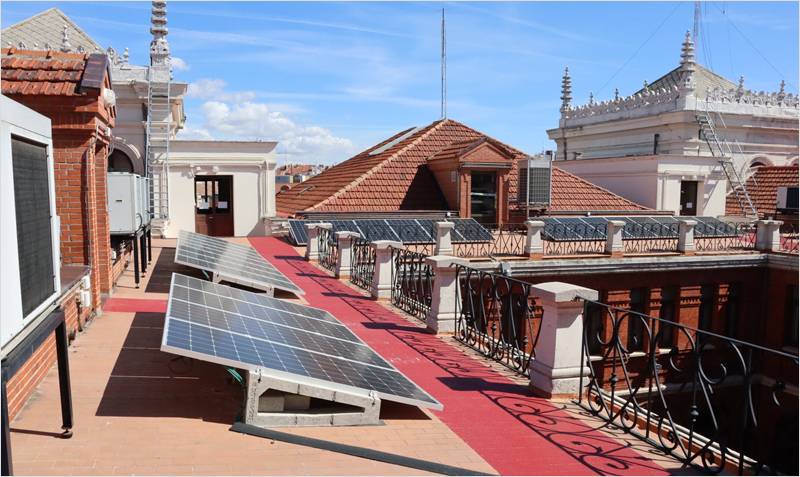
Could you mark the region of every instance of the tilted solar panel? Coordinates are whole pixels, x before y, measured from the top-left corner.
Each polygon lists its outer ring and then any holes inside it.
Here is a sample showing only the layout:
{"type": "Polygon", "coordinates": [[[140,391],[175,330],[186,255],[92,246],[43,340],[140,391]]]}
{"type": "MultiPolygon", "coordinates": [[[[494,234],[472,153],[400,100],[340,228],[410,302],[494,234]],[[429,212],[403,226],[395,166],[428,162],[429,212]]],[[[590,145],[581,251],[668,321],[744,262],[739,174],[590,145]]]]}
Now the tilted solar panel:
{"type": "Polygon", "coordinates": [[[441,410],[442,405],[410,380],[371,348],[329,312],[177,274],[173,275],[161,347],[163,351],[239,368],[294,382],[367,395],[372,390],[382,399],[441,410]]]}
{"type": "Polygon", "coordinates": [[[181,230],[179,234],[174,262],[215,273],[221,278],[231,281],[257,287],[275,288],[298,294],[306,293],[258,253],[254,248],[250,246],[187,231],[181,230]]]}

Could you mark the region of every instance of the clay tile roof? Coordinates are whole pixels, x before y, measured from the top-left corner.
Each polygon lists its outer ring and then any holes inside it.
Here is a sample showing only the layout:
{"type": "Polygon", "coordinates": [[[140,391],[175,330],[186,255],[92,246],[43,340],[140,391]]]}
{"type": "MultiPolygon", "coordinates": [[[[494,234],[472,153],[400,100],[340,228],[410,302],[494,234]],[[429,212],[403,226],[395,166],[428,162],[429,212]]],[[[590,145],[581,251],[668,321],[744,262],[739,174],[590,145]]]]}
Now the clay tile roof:
{"type": "Polygon", "coordinates": [[[104,54],[89,55],[67,54],[52,52],[20,50],[12,49],[2,49],[2,57],[0,61],[2,68],[2,84],[0,88],[3,95],[48,95],[75,96],[80,94],[80,87],[87,71],[97,69],[102,70],[101,74],[105,74],[104,54]],[[95,68],[87,68],[88,63],[97,64],[95,68]]]}
{"type": "MultiPolygon", "coordinates": [[[[506,150],[517,161],[528,155],[451,119],[445,119],[421,128],[403,131],[381,143],[305,181],[302,187],[276,195],[276,207],[279,215],[291,215],[298,211],[381,211],[404,210],[447,210],[448,206],[433,175],[427,168],[427,160],[433,156],[455,155],[481,140],[489,141],[506,150]]],[[[553,210],[648,210],[643,207],[554,167],[553,180],[553,210]]],[[[511,197],[516,197],[516,167],[511,172],[511,197]]]]}
{"type": "MultiPolygon", "coordinates": [[[[760,217],[763,217],[776,214],[777,196],[777,188],[783,186],[798,186],[798,165],[793,166],[774,166],[758,168],[745,184],[748,194],[756,207],[760,217]]],[[[743,215],[743,212],[734,194],[728,194],[726,201],[726,215],[743,215]]]]}

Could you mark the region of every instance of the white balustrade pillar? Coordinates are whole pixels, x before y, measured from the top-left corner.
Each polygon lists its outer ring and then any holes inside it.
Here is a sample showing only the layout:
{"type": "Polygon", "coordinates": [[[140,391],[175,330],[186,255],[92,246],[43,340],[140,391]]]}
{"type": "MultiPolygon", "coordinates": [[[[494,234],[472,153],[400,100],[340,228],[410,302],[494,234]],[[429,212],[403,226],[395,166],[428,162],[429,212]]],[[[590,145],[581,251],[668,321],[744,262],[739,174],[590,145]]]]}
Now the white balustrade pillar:
{"type": "Polygon", "coordinates": [[[391,248],[403,248],[402,242],[387,240],[378,240],[370,243],[370,247],[375,251],[376,255],[374,273],[371,288],[371,297],[376,300],[381,301],[390,300],[393,286],[391,277],[393,265],[392,254],[391,248]]]}
{"type": "Polygon", "coordinates": [[[453,253],[451,236],[455,224],[452,222],[436,222],[437,238],[436,245],[434,251],[434,255],[452,255],[453,253]]]}
{"type": "Polygon", "coordinates": [[[783,223],[782,221],[768,220],[759,220],[757,222],[756,249],[762,251],[776,251],[781,249],[780,227],[783,223]]]}
{"type": "Polygon", "coordinates": [[[544,222],[528,220],[525,224],[527,228],[526,241],[524,250],[524,254],[526,254],[530,260],[541,260],[543,257],[543,245],[541,236],[541,232],[544,227],[544,222]]]}
{"type": "Polygon", "coordinates": [[[580,382],[581,371],[583,367],[584,384],[588,381],[587,377],[589,370],[581,360],[581,354],[583,339],[583,323],[584,299],[597,300],[598,291],[562,282],[548,282],[531,286],[530,293],[543,308],[543,317],[537,342],[536,357],[530,364],[530,387],[538,394],[548,398],[578,396],[583,388],[580,382]]]}
{"type": "Polygon", "coordinates": [[[318,239],[319,233],[318,228],[322,228],[330,230],[332,228],[332,224],[328,223],[315,223],[313,224],[306,224],[307,232],[306,253],[304,258],[308,261],[314,262],[318,261],[319,257],[318,239]]]}
{"type": "Polygon", "coordinates": [[[338,256],[335,268],[335,278],[345,280],[349,279],[351,272],[352,244],[351,238],[360,238],[360,233],[345,231],[335,232],[335,234],[338,244],[338,256]]]}
{"type": "Polygon", "coordinates": [[[685,255],[695,255],[694,236],[694,227],[699,223],[695,220],[687,219],[679,219],[679,237],[677,247],[677,251],[685,255]]]}
{"type": "Polygon", "coordinates": [[[455,324],[458,317],[458,306],[460,306],[460,290],[457,272],[457,265],[466,266],[470,263],[465,259],[444,255],[426,256],[426,264],[432,268],[434,275],[431,293],[432,297],[431,310],[427,313],[426,320],[428,331],[437,334],[453,334],[455,330],[455,324]]]}
{"type": "Polygon", "coordinates": [[[623,229],[626,223],[622,221],[606,220],[607,230],[607,239],[604,252],[614,258],[622,257],[624,252],[623,238],[623,229]]]}

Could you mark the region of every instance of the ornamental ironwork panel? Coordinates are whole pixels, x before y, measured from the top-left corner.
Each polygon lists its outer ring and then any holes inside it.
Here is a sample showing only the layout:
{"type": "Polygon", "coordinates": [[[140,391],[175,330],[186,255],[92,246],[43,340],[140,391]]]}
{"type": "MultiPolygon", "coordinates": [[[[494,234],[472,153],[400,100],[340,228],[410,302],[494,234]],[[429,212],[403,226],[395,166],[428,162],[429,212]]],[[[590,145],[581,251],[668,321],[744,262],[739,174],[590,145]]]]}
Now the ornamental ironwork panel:
{"type": "Polygon", "coordinates": [[[531,284],[502,275],[486,272],[463,266],[458,266],[459,293],[456,298],[457,317],[455,335],[456,339],[494,360],[525,376],[529,376],[530,361],[535,358],[535,352],[541,324],[541,314],[530,294],[531,284]]]}
{"type": "Polygon", "coordinates": [[[781,473],[797,476],[798,420],[798,357],[657,318],[587,300],[585,304],[581,382],[584,386],[578,403],[593,414],[638,437],[659,449],[702,471],[713,474],[738,469],[738,473],[781,473]]]}
{"type": "Polygon", "coordinates": [[[318,231],[318,255],[319,264],[324,268],[333,271],[335,270],[338,259],[338,241],[331,229],[319,228],[318,231]]]}
{"type": "Polygon", "coordinates": [[[780,226],[780,251],[792,253],[798,253],[798,224],[785,223],[780,226]]]}
{"type": "Polygon", "coordinates": [[[481,225],[476,223],[470,226],[485,229],[491,234],[493,240],[489,241],[476,242],[452,242],[453,255],[464,258],[486,258],[494,256],[523,256],[526,239],[527,229],[523,224],[481,225]]]}
{"type": "Polygon", "coordinates": [[[623,229],[623,241],[624,253],[653,253],[678,252],[679,227],[679,223],[664,223],[654,222],[650,223],[632,222],[627,222],[623,229]]]}
{"type": "Polygon", "coordinates": [[[424,321],[431,308],[434,273],[432,268],[425,263],[426,255],[403,249],[392,248],[392,304],[406,312],[415,316],[424,321]]]}
{"type": "Polygon", "coordinates": [[[350,281],[357,286],[366,290],[370,290],[373,280],[376,261],[376,250],[370,247],[370,242],[365,239],[357,237],[351,237],[351,270],[350,281]]]}
{"type": "Polygon", "coordinates": [[[704,252],[729,251],[755,251],[756,239],[756,224],[752,222],[726,223],[719,222],[715,223],[698,223],[694,228],[694,241],[695,251],[704,252]]]}

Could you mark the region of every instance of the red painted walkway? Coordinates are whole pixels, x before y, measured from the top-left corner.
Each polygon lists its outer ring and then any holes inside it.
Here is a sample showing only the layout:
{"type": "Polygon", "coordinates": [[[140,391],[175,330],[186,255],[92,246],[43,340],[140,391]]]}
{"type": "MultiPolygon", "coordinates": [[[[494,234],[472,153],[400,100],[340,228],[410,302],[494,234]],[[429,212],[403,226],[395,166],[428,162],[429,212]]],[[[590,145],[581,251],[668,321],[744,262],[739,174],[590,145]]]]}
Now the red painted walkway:
{"type": "Polygon", "coordinates": [[[529,395],[527,388],[513,382],[399,316],[353,290],[300,257],[290,245],[277,238],[251,238],[250,243],[268,260],[306,292],[305,298],[311,306],[328,310],[395,366],[443,404],[444,410],[434,414],[502,475],[666,475],[663,468],[616,441],[592,429],[546,400],[529,395]]]}

